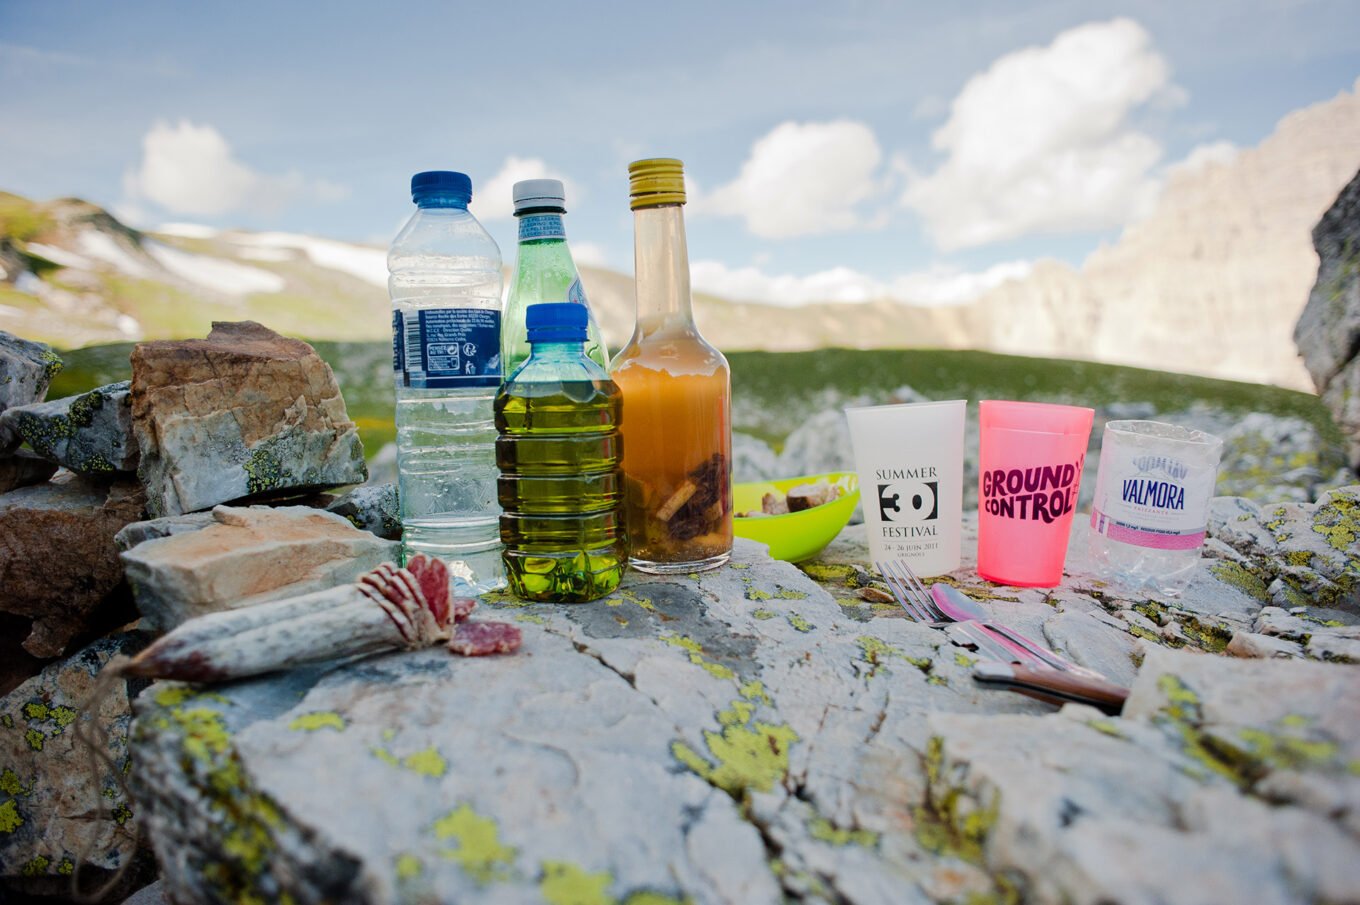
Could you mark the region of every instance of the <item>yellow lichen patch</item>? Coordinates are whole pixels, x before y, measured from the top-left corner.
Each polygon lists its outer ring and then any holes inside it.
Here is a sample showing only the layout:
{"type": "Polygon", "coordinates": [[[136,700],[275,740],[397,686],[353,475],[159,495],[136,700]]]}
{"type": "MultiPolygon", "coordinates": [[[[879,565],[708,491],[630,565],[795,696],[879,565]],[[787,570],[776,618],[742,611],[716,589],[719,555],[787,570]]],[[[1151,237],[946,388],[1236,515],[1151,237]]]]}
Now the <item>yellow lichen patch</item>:
{"type": "Polygon", "coordinates": [[[703,647],[695,640],[687,636],[672,634],[664,634],[659,639],[671,645],[687,651],[691,662],[700,667],[716,678],[726,680],[734,680],[737,676],[730,668],[708,660],[702,656],[703,647]]]}
{"type": "Polygon", "coordinates": [[[27,793],[17,774],[13,769],[5,768],[0,774],[0,791],[14,797],[27,793]]]}
{"type": "Polygon", "coordinates": [[[802,633],[809,633],[816,627],[800,614],[791,614],[786,617],[789,624],[796,630],[802,633]]]}
{"type": "Polygon", "coordinates": [[[623,905],[690,905],[691,901],[688,897],[684,898],[677,898],[664,894],[648,890],[642,890],[629,894],[623,901],[623,905]]]}
{"type": "Polygon", "coordinates": [[[632,603],[645,610],[651,612],[656,612],[656,607],[650,600],[642,596],[635,591],[629,588],[623,588],[616,591],[614,596],[620,600],[632,603]]]}
{"type": "Polygon", "coordinates": [[[868,847],[876,846],[879,839],[879,834],[868,830],[847,830],[836,827],[831,821],[818,815],[810,821],[808,825],[809,832],[812,838],[837,846],[852,844],[868,847]]]}
{"type": "Polygon", "coordinates": [[[333,711],[318,711],[299,715],[288,725],[291,730],[312,732],[327,728],[334,729],[338,731],[344,730],[347,724],[343,717],[333,711]]]}
{"type": "Polygon", "coordinates": [[[862,654],[862,660],[871,666],[867,676],[873,677],[881,666],[885,665],[887,660],[896,658],[915,666],[923,672],[929,674],[934,664],[928,657],[911,657],[896,647],[874,636],[863,635],[856,638],[862,654]]]}
{"type": "Polygon", "coordinates": [[[47,719],[48,713],[48,709],[46,705],[40,702],[29,702],[23,706],[22,711],[25,718],[31,721],[42,721],[47,719]]]}
{"type": "Polygon", "coordinates": [[[444,842],[456,842],[456,847],[442,850],[443,857],[458,864],[474,880],[483,885],[506,877],[518,851],[500,842],[497,824],[493,819],[479,815],[466,802],[436,821],[433,826],[435,837],[444,842]]]}
{"type": "Polygon", "coordinates": [[[775,618],[776,613],[767,609],[758,609],[752,612],[753,617],[759,620],[767,620],[775,618]]]}
{"type": "MultiPolygon", "coordinates": [[[[734,797],[740,797],[748,788],[767,793],[787,775],[790,747],[800,739],[796,732],[786,724],[772,724],[757,720],[749,726],[742,724],[726,724],[721,733],[709,731],[704,732],[705,743],[716,763],[712,763],[685,743],[677,741],[672,744],[672,755],[711,784],[726,791],[734,797]]],[[[734,708],[749,706],[739,701],[733,704],[734,708]]]]}
{"type": "Polygon", "coordinates": [[[1353,497],[1334,494],[1327,505],[1320,508],[1314,516],[1313,531],[1324,537],[1331,547],[1343,553],[1354,552],[1360,533],[1360,503],[1353,497]]]}
{"type": "Polygon", "coordinates": [[[49,858],[42,855],[38,855],[25,864],[21,870],[22,875],[28,877],[38,876],[46,873],[51,863],[49,858]]]}
{"type": "Polygon", "coordinates": [[[46,737],[42,731],[35,728],[25,731],[25,741],[32,750],[39,751],[43,750],[46,737]]]}
{"type": "Polygon", "coordinates": [[[420,876],[423,871],[423,865],[419,858],[410,854],[402,854],[395,859],[394,870],[398,881],[409,881],[420,876]]]}
{"type": "Polygon", "coordinates": [[[24,818],[19,814],[16,801],[11,799],[0,805],[0,833],[11,834],[24,824],[24,818]]]}
{"type": "Polygon", "coordinates": [[[543,616],[539,614],[527,613],[524,613],[515,615],[515,621],[522,623],[527,623],[539,625],[547,625],[547,619],[543,616]]]}
{"type": "Polygon", "coordinates": [[[226,703],[226,699],[220,694],[205,692],[193,685],[180,683],[170,683],[164,688],[158,691],[155,698],[156,704],[162,707],[169,708],[178,707],[191,700],[198,699],[208,700],[226,703]]]}
{"type": "Polygon", "coordinates": [[[540,894],[549,905],[615,905],[616,900],[609,894],[608,889],[614,879],[607,871],[590,873],[575,864],[551,861],[542,863],[542,878],[539,884],[540,894]]]}
{"type": "Polygon", "coordinates": [[[241,902],[263,901],[259,891],[260,876],[269,871],[276,849],[273,831],[283,826],[283,816],[271,800],[250,787],[231,744],[230,734],[221,713],[206,706],[184,708],[184,704],[191,701],[224,700],[218,695],[200,694],[186,686],[173,686],[158,693],[155,701],[172,701],[152,724],[159,730],[178,734],[178,742],[187,768],[190,762],[197,764],[190,773],[202,787],[210,807],[222,822],[219,842],[224,858],[202,865],[202,874],[222,900],[241,902]]]}
{"type": "Polygon", "coordinates": [[[448,761],[432,746],[431,746],[400,758],[383,748],[376,748],[372,751],[380,760],[390,765],[406,769],[417,774],[437,778],[444,776],[448,769],[448,761]]]}
{"type": "Polygon", "coordinates": [[[739,692],[744,699],[751,701],[758,701],[769,705],[773,703],[763,687],[763,683],[758,680],[753,680],[744,684],[739,687],[739,692]]]}

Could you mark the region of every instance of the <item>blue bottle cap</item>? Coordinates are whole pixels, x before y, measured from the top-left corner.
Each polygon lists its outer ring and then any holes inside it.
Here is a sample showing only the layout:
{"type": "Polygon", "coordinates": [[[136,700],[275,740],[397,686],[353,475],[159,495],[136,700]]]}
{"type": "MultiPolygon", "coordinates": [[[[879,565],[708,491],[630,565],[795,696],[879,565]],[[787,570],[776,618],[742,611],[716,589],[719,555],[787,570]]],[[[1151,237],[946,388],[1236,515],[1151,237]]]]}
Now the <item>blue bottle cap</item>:
{"type": "Polygon", "coordinates": [[[412,201],[419,205],[422,199],[437,195],[448,197],[452,200],[461,201],[464,205],[470,202],[472,195],[472,185],[470,177],[463,173],[454,171],[424,171],[414,175],[411,180],[412,201]]]}
{"type": "Polygon", "coordinates": [[[526,320],[529,342],[584,342],[587,338],[588,312],[584,305],[571,302],[554,302],[530,305],[527,309],[526,320]]]}

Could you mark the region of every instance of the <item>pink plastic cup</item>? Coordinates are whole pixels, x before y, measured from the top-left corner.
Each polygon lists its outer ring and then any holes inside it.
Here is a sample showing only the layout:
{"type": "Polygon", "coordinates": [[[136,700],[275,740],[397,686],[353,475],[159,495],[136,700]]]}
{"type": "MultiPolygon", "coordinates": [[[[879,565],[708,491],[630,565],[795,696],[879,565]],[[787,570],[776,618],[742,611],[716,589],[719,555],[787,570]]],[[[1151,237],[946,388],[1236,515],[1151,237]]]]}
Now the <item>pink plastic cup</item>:
{"type": "Polygon", "coordinates": [[[1094,412],[1091,408],[1049,404],[1002,401],[980,402],[980,457],[978,573],[987,580],[1012,586],[1054,587],[1060,584],[1094,412]]]}

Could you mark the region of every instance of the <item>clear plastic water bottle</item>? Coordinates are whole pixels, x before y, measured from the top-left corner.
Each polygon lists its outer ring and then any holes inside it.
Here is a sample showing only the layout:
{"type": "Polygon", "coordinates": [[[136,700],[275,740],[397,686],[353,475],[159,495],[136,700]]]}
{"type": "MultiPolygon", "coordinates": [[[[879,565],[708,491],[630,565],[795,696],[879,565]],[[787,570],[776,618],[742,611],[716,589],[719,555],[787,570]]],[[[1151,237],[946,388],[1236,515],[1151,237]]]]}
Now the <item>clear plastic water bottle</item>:
{"type": "Polygon", "coordinates": [[[394,358],[399,486],[404,558],[420,552],[445,560],[470,591],[479,592],[505,585],[501,563],[493,401],[502,379],[500,339],[502,274],[500,250],[493,239],[467,209],[472,193],[470,178],[459,172],[431,171],[413,175],[410,188],[417,210],[395,239],[388,254],[389,290],[393,305],[394,358]]]}

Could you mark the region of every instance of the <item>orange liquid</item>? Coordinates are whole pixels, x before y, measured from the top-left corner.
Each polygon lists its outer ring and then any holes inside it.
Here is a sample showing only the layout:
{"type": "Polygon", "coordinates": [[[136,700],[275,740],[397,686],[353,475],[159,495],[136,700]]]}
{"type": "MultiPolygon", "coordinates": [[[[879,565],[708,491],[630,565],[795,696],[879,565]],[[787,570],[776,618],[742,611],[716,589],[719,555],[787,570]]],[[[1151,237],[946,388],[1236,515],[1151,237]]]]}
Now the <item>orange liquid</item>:
{"type": "Polygon", "coordinates": [[[633,346],[622,351],[611,376],[623,393],[623,468],[626,478],[625,511],[631,558],[638,563],[675,564],[696,563],[729,553],[732,547],[730,378],[724,359],[705,344],[677,348],[678,343],[663,343],[664,357],[649,355],[633,346]]]}

